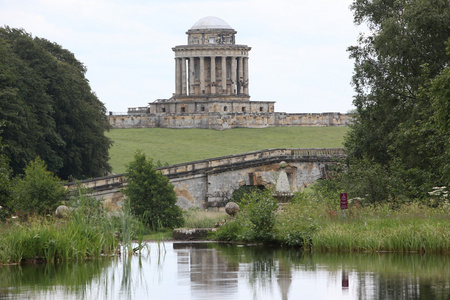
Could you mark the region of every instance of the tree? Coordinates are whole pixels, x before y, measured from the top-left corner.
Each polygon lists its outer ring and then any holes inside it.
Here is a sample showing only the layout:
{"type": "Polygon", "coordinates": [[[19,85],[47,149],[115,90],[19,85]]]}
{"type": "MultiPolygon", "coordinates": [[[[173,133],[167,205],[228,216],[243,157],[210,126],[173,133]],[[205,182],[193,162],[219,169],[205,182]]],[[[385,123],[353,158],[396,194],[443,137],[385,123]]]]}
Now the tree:
{"type": "Polygon", "coordinates": [[[14,173],[20,175],[28,162],[39,156],[46,162],[50,171],[65,179],[71,177],[80,179],[84,178],[102,176],[110,171],[108,152],[112,142],[103,134],[110,129],[105,107],[91,90],[88,81],[85,77],[86,67],[75,58],[74,54],[58,45],[41,38],[34,38],[23,30],[6,27],[0,29],[0,120],[5,121],[4,140],[9,146],[5,153],[8,157],[14,173]]]}
{"type": "Polygon", "coordinates": [[[434,117],[438,112],[433,104],[430,93],[425,92],[430,81],[437,77],[450,62],[445,50],[445,43],[450,35],[450,6],[448,0],[378,0],[374,1],[354,0],[352,7],[356,24],[366,24],[370,32],[367,36],[360,35],[357,46],[349,47],[350,57],[355,60],[353,83],[356,93],[354,100],[358,115],[344,143],[351,163],[360,160],[372,161],[376,168],[383,168],[388,174],[393,182],[390,197],[396,197],[401,194],[411,197],[423,197],[433,186],[446,183],[443,175],[436,167],[435,163],[442,160],[442,154],[448,151],[448,134],[442,139],[441,133],[436,127],[432,126],[434,117]]]}
{"type": "Polygon", "coordinates": [[[54,211],[61,201],[65,199],[66,194],[66,190],[61,184],[60,179],[47,169],[45,162],[39,158],[34,159],[36,160],[30,162],[25,169],[25,173],[23,177],[16,180],[16,182],[13,187],[13,208],[23,213],[31,213],[35,212],[39,214],[43,214],[50,211],[54,211]]]}
{"type": "Polygon", "coordinates": [[[147,160],[146,155],[140,152],[135,152],[134,159],[128,166],[125,174],[128,183],[124,191],[124,193],[130,201],[131,210],[133,214],[141,218],[144,223],[154,230],[161,228],[173,228],[182,226],[184,222],[181,209],[176,204],[176,197],[174,189],[168,178],[156,169],[151,158],[147,160]]]}
{"type": "MultiPolygon", "coordinates": [[[[7,157],[3,153],[4,147],[2,143],[2,138],[0,135],[0,221],[6,218],[10,214],[11,210],[11,174],[12,172],[9,166],[9,162],[7,157]]],[[[0,130],[0,134],[3,132],[0,130]]]]}

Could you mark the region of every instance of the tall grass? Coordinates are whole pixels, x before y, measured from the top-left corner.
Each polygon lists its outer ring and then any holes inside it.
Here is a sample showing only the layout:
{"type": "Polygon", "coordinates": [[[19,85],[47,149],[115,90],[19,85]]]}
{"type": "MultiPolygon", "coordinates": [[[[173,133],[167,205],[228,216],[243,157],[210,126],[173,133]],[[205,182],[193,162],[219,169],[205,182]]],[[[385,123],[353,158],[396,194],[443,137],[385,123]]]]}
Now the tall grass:
{"type": "Polygon", "coordinates": [[[78,196],[72,201],[75,206],[70,215],[64,218],[57,218],[53,216],[42,217],[38,216],[27,216],[21,219],[13,219],[3,224],[0,230],[0,264],[15,264],[27,262],[47,262],[94,259],[104,255],[116,254],[120,249],[121,236],[127,238],[124,242],[126,247],[131,248],[131,240],[142,225],[125,211],[117,214],[110,214],[105,210],[101,201],[90,198],[80,191],[78,196]]]}
{"type": "Polygon", "coordinates": [[[327,148],[342,147],[345,133],[349,129],[346,127],[276,127],[258,129],[240,128],[221,131],[201,129],[169,129],[159,128],[137,129],[114,129],[107,133],[108,137],[112,139],[113,145],[110,150],[110,163],[115,173],[121,173],[125,171],[125,165],[131,161],[136,150],[139,149],[156,161],[166,162],[170,164],[182,163],[192,161],[271,148],[327,148]]]}
{"type": "MultiPolygon", "coordinates": [[[[293,200],[275,215],[274,241],[278,243],[318,251],[343,252],[393,252],[450,253],[450,206],[445,203],[437,207],[433,207],[422,203],[396,204],[395,207],[387,203],[362,207],[357,203],[353,203],[346,212],[346,216],[342,219],[338,199],[334,200],[327,199],[317,194],[297,193],[293,200]]],[[[240,222],[237,217],[235,222],[228,223],[215,234],[218,239],[243,240],[241,232],[245,231],[245,222],[240,222]]]]}
{"type": "Polygon", "coordinates": [[[228,215],[224,212],[203,210],[192,208],[191,209],[184,211],[183,214],[185,221],[185,228],[213,228],[219,222],[221,222],[226,219],[228,215]]]}

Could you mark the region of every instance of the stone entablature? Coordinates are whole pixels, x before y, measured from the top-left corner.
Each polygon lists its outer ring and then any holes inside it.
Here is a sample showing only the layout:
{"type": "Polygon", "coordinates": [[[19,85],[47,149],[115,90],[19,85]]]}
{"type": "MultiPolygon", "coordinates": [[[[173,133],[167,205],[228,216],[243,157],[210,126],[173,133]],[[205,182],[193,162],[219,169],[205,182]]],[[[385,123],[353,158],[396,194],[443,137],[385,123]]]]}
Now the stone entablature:
{"type": "Polygon", "coordinates": [[[219,130],[244,127],[251,128],[302,126],[347,126],[351,124],[353,116],[352,114],[329,113],[315,113],[293,114],[272,112],[262,113],[249,113],[183,113],[147,114],[147,113],[128,115],[113,115],[109,116],[110,125],[115,129],[124,128],[177,128],[181,129],[188,128],[214,129],[219,130]]]}
{"type": "MultiPolygon", "coordinates": [[[[201,114],[216,113],[259,113],[274,112],[274,102],[264,101],[245,101],[237,99],[233,101],[221,101],[204,99],[203,101],[194,101],[190,100],[184,101],[177,100],[179,101],[162,100],[152,103],[149,109],[149,114],[193,114],[197,113],[201,114]]],[[[129,114],[134,114],[134,112],[129,112],[129,114]]]]}

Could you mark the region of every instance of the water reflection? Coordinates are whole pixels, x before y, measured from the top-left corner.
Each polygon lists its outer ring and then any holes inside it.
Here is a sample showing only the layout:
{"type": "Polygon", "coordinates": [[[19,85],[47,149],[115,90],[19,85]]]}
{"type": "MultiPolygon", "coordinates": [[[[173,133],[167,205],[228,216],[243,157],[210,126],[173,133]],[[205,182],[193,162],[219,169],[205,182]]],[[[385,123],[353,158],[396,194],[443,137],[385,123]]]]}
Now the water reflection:
{"type": "Polygon", "coordinates": [[[166,243],[164,247],[152,242],[142,256],[130,256],[126,255],[94,261],[78,263],[19,266],[0,266],[0,299],[179,299],[295,299],[299,298],[312,299],[450,299],[450,256],[436,256],[395,254],[311,254],[292,249],[238,246],[223,244],[200,243],[196,244],[180,243],[166,243]]]}

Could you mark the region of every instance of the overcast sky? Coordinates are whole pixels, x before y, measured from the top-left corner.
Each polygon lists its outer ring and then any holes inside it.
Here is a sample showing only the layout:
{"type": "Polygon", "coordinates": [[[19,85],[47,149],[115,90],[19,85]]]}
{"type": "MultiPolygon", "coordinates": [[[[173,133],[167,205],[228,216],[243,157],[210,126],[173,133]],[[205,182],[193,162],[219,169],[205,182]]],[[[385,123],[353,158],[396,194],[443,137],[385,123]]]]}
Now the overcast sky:
{"type": "Polygon", "coordinates": [[[276,101],[275,111],[296,113],[345,112],[352,109],[353,88],[350,83],[353,70],[353,61],[349,59],[346,48],[356,44],[358,33],[363,30],[353,25],[353,17],[349,7],[353,0],[197,0],[0,0],[0,25],[23,29],[34,36],[45,38],[73,52],[78,60],[84,63],[88,70],[86,75],[93,90],[109,111],[126,112],[128,107],[142,107],[157,99],[169,99],[175,89],[175,71],[173,46],[187,44],[186,31],[202,17],[213,16],[221,18],[237,31],[236,43],[253,47],[249,54],[249,91],[253,101],[276,101]]]}

